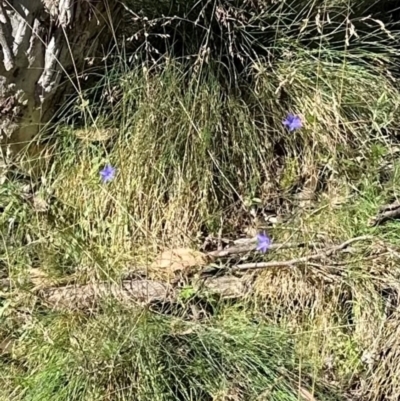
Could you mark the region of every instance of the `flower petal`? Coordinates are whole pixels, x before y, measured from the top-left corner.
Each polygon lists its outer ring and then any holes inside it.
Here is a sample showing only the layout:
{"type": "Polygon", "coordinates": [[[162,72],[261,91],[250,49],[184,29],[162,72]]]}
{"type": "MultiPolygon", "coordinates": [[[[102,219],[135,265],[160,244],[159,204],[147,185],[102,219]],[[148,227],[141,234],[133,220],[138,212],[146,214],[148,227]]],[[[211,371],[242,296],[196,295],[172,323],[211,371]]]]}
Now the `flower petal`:
{"type": "Polygon", "coordinates": [[[286,118],[283,122],[283,125],[289,129],[289,131],[293,131],[302,127],[302,121],[300,117],[296,115],[294,115],[290,113],[291,114],[288,114],[286,118]]]}
{"type": "Polygon", "coordinates": [[[103,183],[106,183],[110,181],[115,178],[116,169],[112,166],[108,164],[100,171],[100,176],[102,180],[103,183]]]}
{"type": "Polygon", "coordinates": [[[256,250],[265,253],[269,248],[271,244],[271,239],[265,234],[261,233],[257,235],[257,240],[258,242],[256,250]]]}

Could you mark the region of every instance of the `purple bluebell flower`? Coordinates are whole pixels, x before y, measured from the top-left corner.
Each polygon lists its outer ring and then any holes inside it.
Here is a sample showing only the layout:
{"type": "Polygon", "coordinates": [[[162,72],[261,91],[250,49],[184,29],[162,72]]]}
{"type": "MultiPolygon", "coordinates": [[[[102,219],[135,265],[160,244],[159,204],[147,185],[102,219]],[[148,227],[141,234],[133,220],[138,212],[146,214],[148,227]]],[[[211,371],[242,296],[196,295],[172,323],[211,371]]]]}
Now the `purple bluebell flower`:
{"type": "Polygon", "coordinates": [[[289,131],[293,131],[301,128],[303,124],[300,117],[296,115],[292,114],[288,114],[286,118],[283,122],[283,125],[289,129],[289,131]]]}
{"type": "Polygon", "coordinates": [[[257,235],[257,246],[256,250],[264,253],[270,248],[272,240],[266,235],[267,234],[261,233],[257,235]]]}
{"type": "Polygon", "coordinates": [[[109,164],[107,164],[100,172],[100,176],[103,183],[106,183],[113,180],[115,176],[116,172],[116,169],[112,166],[109,164]]]}

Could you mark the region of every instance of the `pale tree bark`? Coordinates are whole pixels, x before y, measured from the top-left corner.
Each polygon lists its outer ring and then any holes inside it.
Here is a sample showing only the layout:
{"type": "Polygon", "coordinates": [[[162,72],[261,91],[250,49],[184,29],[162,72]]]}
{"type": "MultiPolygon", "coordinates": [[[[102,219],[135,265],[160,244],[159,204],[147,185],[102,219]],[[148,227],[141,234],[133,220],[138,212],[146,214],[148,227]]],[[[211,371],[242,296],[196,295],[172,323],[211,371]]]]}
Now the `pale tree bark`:
{"type": "Polygon", "coordinates": [[[0,0],[0,140],[3,162],[7,150],[14,154],[27,147],[53,114],[61,95],[70,90],[79,90],[79,78],[85,67],[85,63],[99,51],[100,44],[106,47],[112,36],[112,21],[116,16],[117,0],[0,0]]]}
{"type": "MultiPolygon", "coordinates": [[[[127,305],[145,305],[168,302],[175,303],[181,296],[181,290],[170,284],[159,281],[144,279],[138,279],[136,280],[124,280],[120,284],[103,282],[83,285],[72,285],[61,287],[47,288],[39,290],[36,293],[43,302],[54,309],[69,310],[92,310],[97,308],[101,302],[112,299],[123,303],[127,305]]],[[[252,290],[249,278],[244,277],[240,278],[232,276],[223,276],[219,277],[210,277],[194,280],[190,283],[197,294],[204,293],[215,295],[225,299],[232,299],[241,298],[250,294],[252,290]]]]}

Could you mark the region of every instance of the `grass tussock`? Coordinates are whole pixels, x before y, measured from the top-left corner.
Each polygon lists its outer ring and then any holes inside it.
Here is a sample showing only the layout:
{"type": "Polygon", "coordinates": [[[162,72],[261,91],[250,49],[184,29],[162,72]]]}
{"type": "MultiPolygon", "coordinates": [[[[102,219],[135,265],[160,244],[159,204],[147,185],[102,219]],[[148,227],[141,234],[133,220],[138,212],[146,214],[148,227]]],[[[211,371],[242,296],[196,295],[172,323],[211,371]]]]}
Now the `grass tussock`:
{"type": "Polygon", "coordinates": [[[290,195],[299,190],[304,182],[325,174],[333,179],[344,174],[361,175],[359,163],[348,166],[355,159],[365,163],[371,158],[371,146],[386,145],[381,129],[394,126],[400,98],[390,82],[382,83],[382,77],[366,71],[364,77],[359,68],[309,62],[301,59],[290,70],[276,70],[276,75],[267,74],[259,64],[254,89],[246,102],[235,96],[227,97],[218,81],[210,74],[191,77],[182,93],[180,86],[186,78],[177,66],[170,66],[154,77],[137,70],[122,75],[123,97],[115,107],[119,115],[119,134],[109,150],[74,137],[74,132],[64,132],[59,145],[65,155],[53,166],[55,180],[51,187],[63,210],[58,212],[70,217],[71,221],[91,221],[91,227],[81,226],[83,237],[98,235],[102,249],[107,243],[109,250],[119,254],[132,255],[132,246],[126,237],[135,238],[135,243],[161,242],[190,243],[205,231],[216,232],[223,219],[227,230],[241,222],[233,219],[254,197],[273,204],[279,194],[290,195]],[[302,115],[305,123],[301,133],[286,133],[282,123],[287,109],[302,115]],[[98,184],[98,170],[108,161],[118,169],[118,180],[106,189],[98,184]],[[292,103],[279,101],[281,91],[286,91],[292,103]],[[337,78],[338,67],[344,68],[345,82],[337,78]],[[286,90],[284,82],[294,71],[295,75],[286,90]],[[292,171],[284,168],[292,161],[292,171]],[[307,78],[305,71],[315,71],[307,78]],[[137,90],[125,90],[124,85],[137,90]]]}
{"type": "MultiPolygon", "coordinates": [[[[250,320],[239,313],[221,314],[202,324],[186,322],[176,318],[168,318],[140,312],[115,310],[108,314],[102,314],[88,320],[83,317],[67,315],[52,316],[43,321],[46,328],[34,325],[25,332],[25,338],[14,348],[21,364],[15,369],[11,387],[1,389],[6,393],[34,400],[52,399],[65,400],[171,400],[175,399],[188,400],[275,399],[280,400],[297,400],[303,385],[322,393],[324,387],[312,380],[310,367],[303,363],[301,372],[297,367],[294,351],[295,339],[264,323],[250,320]]],[[[325,399],[336,399],[333,393],[325,399]]]]}
{"type": "MultiPolygon", "coordinates": [[[[382,227],[370,227],[369,222],[379,205],[395,198],[399,190],[398,145],[400,94],[396,76],[399,32],[391,13],[365,1],[278,2],[260,1],[230,2],[220,0],[206,3],[177,2],[169,17],[156,18],[167,3],[135,13],[135,3],[126,16],[141,26],[131,38],[115,49],[99,76],[97,70],[88,81],[95,83],[70,101],[45,152],[52,154],[37,180],[8,173],[0,189],[0,279],[9,275],[18,291],[0,295],[0,340],[12,338],[15,343],[12,354],[0,355],[0,398],[9,400],[257,400],[299,400],[309,391],[319,400],[369,400],[396,399],[400,390],[395,379],[398,371],[398,287],[399,237],[395,221],[382,227]],[[205,318],[193,321],[172,311],[127,311],[120,305],[106,308],[92,315],[56,314],[33,296],[27,278],[37,270],[61,284],[72,280],[83,283],[101,280],[118,280],[124,272],[146,268],[163,246],[188,246],[199,249],[206,240],[217,235],[234,238],[266,229],[274,241],[337,243],[358,235],[369,234],[375,238],[370,243],[357,245],[334,257],[298,267],[266,270],[251,277],[257,291],[245,302],[222,304],[205,318]],[[302,129],[290,133],[281,123],[289,112],[301,116],[302,129]],[[116,178],[106,185],[100,182],[99,171],[106,163],[116,167],[116,178]]],[[[267,253],[264,260],[305,256],[306,248],[267,253]]],[[[189,301],[182,299],[178,309],[193,308],[189,301]]],[[[208,307],[217,301],[206,299],[208,307]]]]}

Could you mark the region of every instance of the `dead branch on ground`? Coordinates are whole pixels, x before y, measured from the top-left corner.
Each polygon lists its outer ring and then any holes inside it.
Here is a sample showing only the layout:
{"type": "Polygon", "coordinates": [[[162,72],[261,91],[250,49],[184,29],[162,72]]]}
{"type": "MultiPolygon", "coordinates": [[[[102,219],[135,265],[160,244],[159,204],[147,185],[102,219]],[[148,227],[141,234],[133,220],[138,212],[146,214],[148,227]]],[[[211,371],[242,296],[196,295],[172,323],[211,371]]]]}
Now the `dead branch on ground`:
{"type": "MultiPolygon", "coordinates": [[[[178,301],[184,290],[171,283],[155,280],[135,278],[123,280],[119,283],[115,282],[106,282],[83,284],[74,284],[57,287],[50,287],[33,290],[31,293],[53,308],[66,310],[94,310],[102,300],[113,299],[124,303],[146,305],[157,303],[173,303],[178,301]]],[[[241,298],[252,292],[252,284],[248,281],[248,276],[236,277],[228,273],[233,271],[279,267],[292,267],[313,262],[317,260],[323,260],[336,253],[342,251],[355,242],[370,240],[372,236],[366,235],[350,239],[338,245],[326,248],[310,255],[289,260],[240,264],[231,268],[221,269],[222,276],[207,276],[210,272],[210,266],[201,269],[198,274],[188,280],[188,284],[192,287],[195,292],[203,291],[224,298],[241,298]]],[[[285,244],[291,248],[300,244],[285,244]]],[[[281,244],[276,244],[275,249],[280,249],[281,244]]]]}
{"type": "Polygon", "coordinates": [[[265,262],[249,263],[241,264],[232,268],[235,270],[242,270],[262,268],[283,267],[292,267],[299,264],[303,264],[312,261],[326,258],[327,257],[346,248],[353,243],[359,241],[363,241],[374,238],[371,236],[367,235],[353,238],[346,241],[341,244],[325,249],[317,253],[310,255],[306,256],[285,261],[277,261],[265,262]]]}
{"type": "Polygon", "coordinates": [[[381,224],[389,220],[399,219],[400,217],[400,202],[398,201],[393,202],[393,203],[385,205],[379,208],[379,211],[376,216],[372,219],[371,218],[370,225],[372,226],[376,226],[381,224]]]}
{"type": "MultiPolygon", "coordinates": [[[[222,258],[228,256],[235,255],[248,252],[255,251],[256,249],[257,240],[255,238],[251,238],[235,245],[221,250],[212,251],[207,253],[207,256],[214,258],[222,258]]],[[[319,243],[308,243],[304,242],[302,243],[274,243],[270,246],[269,250],[291,249],[309,247],[316,247],[319,243]]]]}

